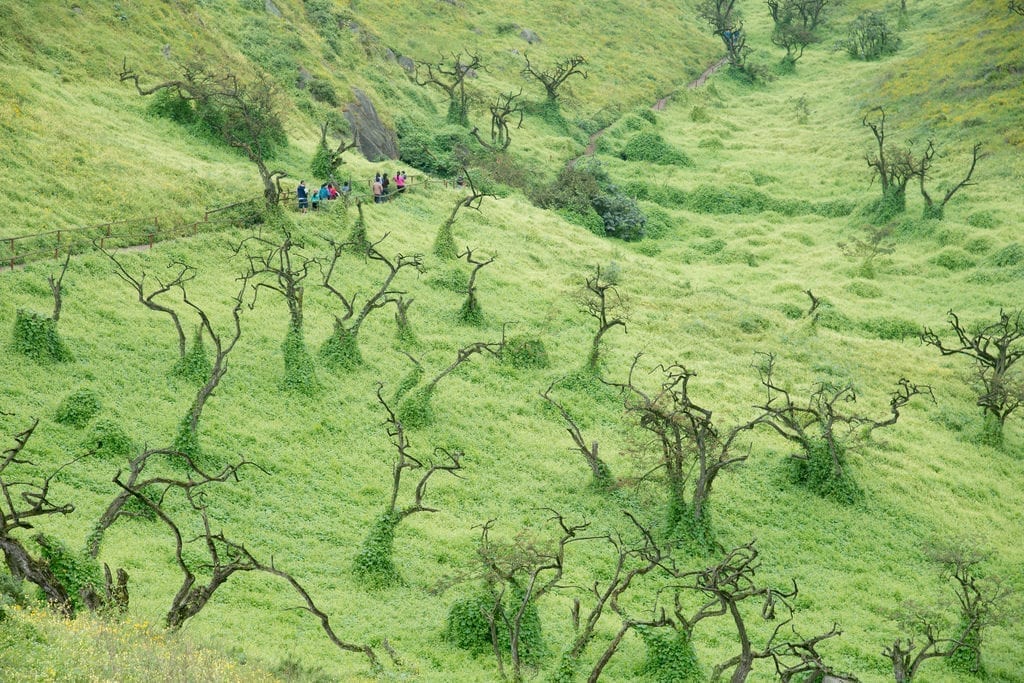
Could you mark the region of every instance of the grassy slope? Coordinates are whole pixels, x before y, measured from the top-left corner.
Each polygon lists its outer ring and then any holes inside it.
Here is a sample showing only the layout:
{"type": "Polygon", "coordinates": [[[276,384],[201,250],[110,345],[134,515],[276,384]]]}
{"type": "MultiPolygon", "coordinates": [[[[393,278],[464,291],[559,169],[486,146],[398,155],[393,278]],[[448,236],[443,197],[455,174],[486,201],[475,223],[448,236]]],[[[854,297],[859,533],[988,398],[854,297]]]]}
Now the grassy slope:
{"type": "MultiPolygon", "coordinates": [[[[662,240],[632,246],[596,239],[511,197],[460,218],[456,239],[499,258],[479,276],[487,330],[466,329],[453,320],[462,297],[428,285],[431,278],[451,267],[428,257],[428,275],[403,283],[417,295],[412,315],[420,343],[411,351],[431,369],[444,367],[460,343],[498,336],[501,320],[516,320],[515,330],[542,335],[553,360],[547,371],[512,371],[480,358],[442,384],[436,400],[437,425],[411,434],[414,450],[424,454],[434,445],[458,445],[467,451],[467,482],[438,481],[430,493],[441,512],[414,517],[399,529],[397,560],[409,586],[368,595],[354,583],[347,569],[367,527],[385,501],[390,453],[372,396],[376,379],[394,387],[409,367],[392,343],[388,316],[369,320],[363,338],[367,367],[344,377],[319,369],[326,391],[314,401],[278,393],[284,307],[270,298],[245,316],[246,333],[223,386],[203,417],[204,446],[221,459],[244,453],[269,467],[274,477],[250,475],[218,497],[214,513],[225,528],[302,577],[351,640],[388,637],[418,680],[492,680],[493,663],[468,657],[439,639],[444,616],[457,591],[431,597],[425,590],[471,561],[476,534],[471,525],[496,517],[498,537],[541,526],[540,504],[592,520],[595,530],[619,527],[618,505],[657,515],[660,490],[623,488],[613,502],[579,489],[585,474],[554,417],[542,407],[535,393],[581,364],[590,328],[569,297],[592,264],[618,263],[635,312],[627,336],[608,337],[608,369],[617,378],[636,350],[644,350],[646,366],[677,359],[699,371],[693,388],[725,425],[745,418],[759,395],[752,366],[756,350],[780,353],[780,374],[798,393],[822,378],[856,382],[865,411],[884,413],[886,391],[900,375],[934,385],[939,403],[908,408],[899,426],[850,456],[867,500],[854,509],[834,505],[786,485],[780,464],[787,447],[759,434],[748,465],[721,477],[712,500],[722,544],[760,539],[766,579],[801,583],[799,627],[804,634],[840,621],[845,635],[826,650],[865,681],[886,680],[880,648],[899,632],[888,611],[894,598],[938,597],[941,587],[921,545],[948,535],[973,535],[998,553],[989,568],[1018,584],[1022,429],[1012,423],[1002,453],[972,444],[978,422],[960,364],[939,358],[915,342],[878,340],[858,324],[881,316],[940,327],[950,306],[974,321],[990,318],[998,306],[1019,306],[1020,271],[990,266],[992,254],[1016,238],[1020,201],[1002,190],[1022,176],[1012,132],[1020,110],[1000,109],[992,94],[982,122],[967,129],[915,114],[932,111],[929,94],[912,88],[931,63],[948,30],[934,13],[905,35],[906,50],[883,64],[857,64],[821,49],[809,52],[796,71],[764,88],[743,87],[722,76],[701,92],[679,95],[657,123],[663,134],[697,160],[696,169],[663,169],[604,159],[615,175],[688,190],[714,181],[756,188],[777,198],[865,200],[872,197],[861,156],[868,146],[859,118],[878,92],[895,111],[893,131],[928,131],[960,153],[980,134],[995,156],[982,167],[981,184],[957,197],[942,224],[913,220],[920,208],[912,197],[896,250],[868,281],[834,245],[860,227],[860,220],[766,214],[710,216],[667,207],[676,227],[662,240]],[[784,317],[780,304],[805,305],[804,288],[828,298],[851,322],[837,332],[784,317]],[[939,253],[965,253],[976,266],[955,273],[933,262],[939,253]],[[794,124],[793,101],[803,94],[811,105],[809,124],[794,124]],[[707,112],[709,121],[692,121],[695,106],[707,112]],[[716,238],[722,250],[705,253],[716,238]]],[[[38,367],[4,353],[5,409],[44,418],[32,454],[45,463],[77,451],[84,435],[51,422],[57,403],[75,387],[90,386],[138,444],[166,443],[189,402],[188,388],[164,375],[174,353],[168,328],[135,306],[102,258],[84,255],[72,264],[62,329],[78,359],[72,366],[38,367]]],[[[94,166],[104,159],[136,169],[122,154],[102,155],[120,130],[145,143],[141,185],[176,178],[189,205],[204,203],[203,181],[220,194],[251,185],[249,169],[200,141],[176,140],[173,126],[140,117],[140,103],[110,84],[92,94],[97,112],[84,120],[83,162],[66,172],[87,180],[125,171],[94,166]],[[104,97],[126,102],[127,111],[105,115],[104,97]]],[[[247,577],[218,593],[217,603],[188,627],[194,636],[272,666],[290,653],[333,677],[352,678],[366,669],[356,657],[335,655],[310,620],[284,609],[296,603],[266,580],[247,577]]],[[[132,572],[134,617],[156,622],[175,587],[166,536],[156,527],[130,522],[112,530],[103,558],[132,572]]],[[[393,251],[427,251],[455,195],[434,188],[369,212],[371,236],[390,232],[393,251]]],[[[128,258],[157,270],[173,257],[187,258],[201,269],[195,295],[224,313],[237,264],[225,259],[234,234],[186,239],[128,258]]],[[[638,472],[613,395],[562,389],[589,438],[599,439],[615,473],[628,478],[638,472]]],[[[79,508],[57,534],[77,545],[110,496],[114,461],[71,468],[56,491],[79,508]]],[[[46,310],[45,263],[1,277],[0,329],[10,329],[16,307],[46,310]]],[[[1013,680],[1022,668],[1018,623],[990,630],[985,659],[992,679],[1013,680]]],[[[127,210],[168,210],[160,195],[104,214],[111,200],[84,192],[81,204],[52,207],[83,223],[127,210]]],[[[313,288],[309,293],[307,338],[315,348],[330,332],[332,303],[313,288]]],[[[542,616],[554,652],[568,640],[567,595],[543,603],[542,616]]],[[[732,653],[724,623],[704,630],[697,649],[706,667],[732,653]]],[[[596,547],[571,557],[571,580],[584,585],[608,561],[596,547]]],[[[48,112],[61,122],[57,87],[18,91],[31,101],[30,122],[48,112]]],[[[643,649],[630,639],[607,671],[608,680],[631,680],[643,649]]],[[[312,250],[320,233],[347,233],[338,211],[302,220],[312,250]]],[[[945,10],[964,8],[983,26],[1003,27],[1005,17],[961,2],[946,2],[945,10]]],[[[13,177],[53,173],[35,166],[42,152],[3,167],[13,177]]],[[[52,221],[18,198],[5,198],[32,226],[52,221]]],[[[396,29],[388,43],[413,53],[413,31],[396,29]]],[[[78,109],[91,91],[71,81],[64,96],[78,109]]],[[[955,680],[941,664],[929,663],[926,680],[955,680]]],[[[46,85],[48,64],[40,58],[28,81],[46,85]]],[[[648,99],[666,92],[670,78],[658,71],[648,99]]],[[[103,20],[97,26],[128,39],[116,20],[103,20]]],[[[1010,64],[1021,46],[1001,37],[1010,64]]],[[[594,76],[573,86],[581,93],[602,83],[594,76]]],[[[36,129],[41,151],[55,123],[36,129]]],[[[351,259],[349,281],[356,283],[363,266],[351,259]]],[[[751,17],[751,36],[763,36],[766,27],[751,17]]],[[[611,151],[624,138],[613,133],[602,144],[611,151]]],[[[465,20],[453,29],[468,31],[485,20],[465,20]]],[[[409,27],[433,19],[409,12],[409,27]]],[[[523,146],[538,145],[526,128],[523,146]]]]}

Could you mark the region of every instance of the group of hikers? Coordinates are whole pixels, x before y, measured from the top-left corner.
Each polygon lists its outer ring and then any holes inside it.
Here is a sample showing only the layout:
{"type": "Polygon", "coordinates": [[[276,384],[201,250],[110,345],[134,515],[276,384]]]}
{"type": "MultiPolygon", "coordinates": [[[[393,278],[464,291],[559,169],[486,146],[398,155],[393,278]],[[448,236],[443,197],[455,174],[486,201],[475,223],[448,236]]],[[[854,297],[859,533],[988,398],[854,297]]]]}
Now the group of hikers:
{"type": "Polygon", "coordinates": [[[389,200],[391,196],[401,194],[405,192],[406,184],[408,179],[404,170],[395,173],[393,180],[394,186],[394,190],[391,189],[391,181],[386,174],[377,173],[372,184],[372,191],[375,203],[381,203],[389,200]]]}
{"type": "Polygon", "coordinates": [[[310,190],[307,186],[305,180],[301,180],[296,190],[299,212],[304,213],[311,209],[316,211],[322,201],[334,200],[343,195],[348,195],[351,191],[351,181],[346,181],[340,188],[336,188],[332,182],[323,183],[318,190],[310,190]]]}
{"type": "MultiPolygon", "coordinates": [[[[306,181],[302,179],[296,189],[296,196],[299,212],[304,213],[310,210],[317,211],[321,202],[334,200],[342,196],[348,197],[352,190],[351,180],[345,181],[340,188],[336,187],[333,182],[323,183],[319,189],[312,189],[307,186],[306,181]]],[[[408,181],[407,173],[403,170],[396,172],[393,178],[389,179],[387,174],[377,173],[371,184],[371,190],[375,203],[383,203],[396,196],[405,192],[408,181]]]]}

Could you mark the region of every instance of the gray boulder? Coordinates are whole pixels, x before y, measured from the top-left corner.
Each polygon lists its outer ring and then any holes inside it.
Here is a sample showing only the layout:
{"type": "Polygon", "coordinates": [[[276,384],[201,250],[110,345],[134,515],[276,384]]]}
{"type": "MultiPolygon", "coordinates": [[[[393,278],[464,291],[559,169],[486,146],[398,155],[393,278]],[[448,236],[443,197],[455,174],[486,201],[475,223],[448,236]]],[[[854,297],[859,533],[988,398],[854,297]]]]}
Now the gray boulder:
{"type": "Polygon", "coordinates": [[[371,161],[375,161],[398,158],[398,148],[395,133],[381,122],[373,104],[365,93],[357,88],[353,88],[355,102],[348,104],[345,108],[344,114],[354,132],[356,145],[365,158],[371,161]]]}

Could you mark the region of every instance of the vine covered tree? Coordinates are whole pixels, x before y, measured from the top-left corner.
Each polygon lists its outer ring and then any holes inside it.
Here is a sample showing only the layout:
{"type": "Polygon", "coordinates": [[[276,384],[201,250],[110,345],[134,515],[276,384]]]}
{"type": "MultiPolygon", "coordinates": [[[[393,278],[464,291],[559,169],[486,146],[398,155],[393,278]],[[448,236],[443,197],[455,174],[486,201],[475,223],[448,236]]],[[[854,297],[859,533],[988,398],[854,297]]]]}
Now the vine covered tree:
{"type": "Polygon", "coordinates": [[[602,275],[601,266],[596,266],[594,275],[585,279],[584,286],[577,296],[578,307],[597,321],[597,329],[592,340],[586,367],[595,374],[599,372],[601,343],[605,334],[614,328],[620,326],[626,331],[629,314],[628,302],[619,292],[614,278],[610,278],[607,274],[602,275]]]}
{"type": "Polygon", "coordinates": [[[882,194],[878,214],[887,221],[893,215],[905,210],[906,202],[905,195],[907,184],[916,174],[917,164],[909,147],[895,148],[887,142],[886,122],[887,116],[883,107],[876,107],[862,117],[862,125],[871,130],[876,142],[877,150],[865,154],[864,158],[872,173],[872,179],[878,178],[882,194]]]}
{"type": "Polygon", "coordinates": [[[476,292],[476,278],[481,269],[495,261],[495,255],[489,258],[475,257],[472,250],[467,246],[463,252],[459,254],[459,258],[465,258],[467,262],[472,268],[467,285],[467,297],[459,313],[459,319],[466,324],[480,326],[484,321],[484,316],[476,292]]]}
{"type": "Polygon", "coordinates": [[[578,425],[564,406],[551,397],[551,391],[554,387],[554,381],[540,396],[557,410],[566,424],[566,428],[578,450],[583,456],[591,471],[593,485],[599,490],[609,490],[614,484],[610,468],[600,457],[598,451],[598,441],[593,441],[589,446],[578,425]]]}
{"type": "Polygon", "coordinates": [[[54,303],[52,313],[48,316],[30,310],[18,309],[16,313],[12,347],[16,352],[40,362],[66,362],[72,360],[73,356],[58,332],[57,327],[62,309],[64,288],[63,280],[67,271],[71,255],[70,250],[66,255],[58,275],[48,274],[47,281],[54,303]]]}
{"type": "Polygon", "coordinates": [[[434,474],[444,472],[458,478],[463,455],[461,451],[438,447],[433,450],[436,460],[426,463],[411,454],[409,441],[401,422],[383,397],[383,384],[378,382],[376,396],[386,414],[387,434],[396,450],[396,456],[392,464],[392,483],[389,504],[386,510],[376,519],[353,562],[353,568],[356,576],[369,585],[378,588],[402,583],[402,579],[393,561],[395,533],[399,524],[413,514],[424,512],[437,512],[436,508],[428,507],[424,502],[427,486],[434,474]],[[425,470],[415,486],[413,500],[403,507],[398,502],[401,493],[403,473],[425,470]]]}
{"type": "Polygon", "coordinates": [[[165,107],[174,113],[172,117],[184,123],[199,123],[215,134],[227,145],[240,151],[256,166],[263,185],[264,197],[268,206],[276,205],[281,194],[280,179],[286,175],[285,171],[273,169],[269,164],[275,151],[286,144],[287,140],[281,120],[277,89],[268,77],[258,73],[248,79],[230,70],[218,71],[199,61],[182,65],[181,77],[160,82],[147,87],[142,86],[140,76],[128,66],[125,58],[119,78],[121,82],[132,81],[140,97],[159,94],[169,99],[165,107]]]}
{"type": "Polygon", "coordinates": [[[515,121],[515,128],[521,128],[523,122],[524,112],[523,105],[515,100],[522,94],[521,88],[519,93],[500,93],[496,98],[495,102],[489,106],[491,117],[490,143],[485,142],[479,133],[479,129],[475,126],[470,132],[484,148],[492,152],[500,152],[508,149],[511,142],[510,130],[512,122],[515,121]]]}
{"type": "Polygon", "coordinates": [[[749,453],[735,452],[736,440],[744,432],[751,430],[767,417],[762,415],[722,432],[713,424],[711,411],[696,404],[690,396],[689,382],[696,374],[679,364],[657,367],[664,374],[661,384],[653,391],[642,388],[635,376],[640,357],[639,353],[632,362],[626,382],[609,384],[620,389],[627,413],[634,417],[641,428],[652,435],[651,443],[643,445],[657,453],[657,464],[644,477],[663,470],[668,494],[668,527],[674,532],[681,533],[701,547],[710,548],[713,544],[709,518],[708,501],[716,478],[722,471],[747,459],[749,453]]]}
{"type": "Polygon", "coordinates": [[[461,258],[457,249],[452,230],[460,209],[469,208],[479,211],[484,198],[496,196],[477,187],[467,170],[464,167],[462,177],[469,190],[469,194],[459,198],[454,204],[449,216],[439,229],[433,247],[433,253],[441,258],[448,259],[461,258]]]}
{"type": "Polygon", "coordinates": [[[330,129],[330,122],[325,122],[320,125],[321,136],[311,164],[311,170],[316,177],[325,178],[336,182],[334,174],[344,162],[343,153],[356,146],[357,141],[354,135],[352,141],[347,143],[338,130],[339,142],[337,147],[333,149],[328,144],[328,136],[330,129]]]}
{"type": "Polygon", "coordinates": [[[925,328],[920,335],[923,342],[938,349],[943,356],[962,355],[972,359],[974,367],[974,379],[978,392],[977,405],[982,408],[985,419],[984,436],[989,442],[997,445],[1002,443],[1003,427],[1008,417],[1024,404],[1024,377],[1014,367],[1024,355],[1024,311],[1007,312],[1001,309],[997,322],[970,328],[964,324],[952,310],[948,313],[950,325],[956,336],[955,343],[947,344],[930,328],[925,328]]]}
{"type": "Polygon", "coordinates": [[[916,163],[915,172],[920,184],[920,191],[925,203],[923,214],[926,218],[942,219],[944,215],[944,208],[949,201],[957,192],[965,187],[975,184],[972,180],[973,175],[979,160],[988,156],[981,151],[982,143],[974,143],[972,150],[971,161],[964,177],[947,189],[940,201],[935,201],[925,187],[936,153],[933,141],[929,140],[926,149],[916,163]]]}

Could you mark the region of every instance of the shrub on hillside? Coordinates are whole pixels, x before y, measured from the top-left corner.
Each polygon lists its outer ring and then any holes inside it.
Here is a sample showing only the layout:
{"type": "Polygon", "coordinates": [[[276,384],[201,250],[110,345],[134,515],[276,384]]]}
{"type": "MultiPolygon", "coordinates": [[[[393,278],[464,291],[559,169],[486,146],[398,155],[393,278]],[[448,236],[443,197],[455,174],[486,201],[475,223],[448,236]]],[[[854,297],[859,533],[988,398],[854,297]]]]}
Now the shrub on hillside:
{"type": "Polygon", "coordinates": [[[696,683],[705,679],[691,641],[683,629],[661,629],[639,626],[635,629],[646,647],[646,654],[639,672],[657,683],[696,683]]]}
{"type": "Polygon", "coordinates": [[[931,262],[948,270],[955,271],[965,270],[975,266],[975,262],[968,254],[961,250],[957,249],[946,249],[931,259],[931,262]]]}
{"type": "Polygon", "coordinates": [[[110,419],[103,418],[95,421],[84,443],[85,448],[94,449],[99,457],[113,461],[119,461],[127,459],[133,451],[133,445],[131,439],[123,427],[116,422],[110,419]]]}
{"type": "Polygon", "coordinates": [[[852,58],[871,61],[896,52],[900,45],[900,39],[896,31],[889,26],[883,14],[877,11],[865,11],[858,15],[847,28],[847,37],[836,45],[845,50],[852,58]]]}
{"type": "Polygon", "coordinates": [[[41,362],[66,362],[72,360],[72,355],[61,338],[57,330],[57,322],[50,317],[39,314],[35,312],[19,309],[16,313],[13,335],[13,350],[34,360],[41,362]]]}
{"type": "Polygon", "coordinates": [[[674,165],[688,167],[693,165],[692,161],[687,155],[671,146],[658,134],[652,131],[644,131],[631,137],[620,154],[621,158],[630,161],[636,161],[667,165],[674,165]]]}
{"type": "Polygon", "coordinates": [[[89,389],[81,389],[67,396],[58,407],[54,419],[58,423],[77,428],[84,427],[101,409],[101,404],[96,393],[89,389]]]}
{"type": "Polygon", "coordinates": [[[536,337],[526,336],[516,336],[507,340],[501,352],[501,361],[517,369],[531,369],[548,367],[549,361],[547,352],[542,340],[536,337]]]}
{"type": "Polygon", "coordinates": [[[862,323],[863,329],[877,338],[885,340],[902,340],[910,338],[916,338],[920,332],[920,326],[911,321],[895,317],[880,317],[868,319],[862,323]]]}
{"type": "Polygon", "coordinates": [[[1009,268],[1024,264],[1024,246],[1017,242],[1013,242],[1000,249],[990,256],[989,261],[993,266],[1004,268],[1009,268]]]}
{"type": "Polygon", "coordinates": [[[540,189],[534,196],[534,200],[540,207],[557,210],[569,219],[583,225],[597,227],[592,217],[592,212],[601,217],[603,232],[597,233],[629,241],[642,239],[645,234],[646,217],[633,199],[626,195],[610,178],[598,160],[588,160],[562,168],[554,183],[540,189]]]}
{"type": "Polygon", "coordinates": [[[302,330],[290,325],[282,346],[284,360],[284,376],[282,384],[285,390],[307,395],[313,395],[319,390],[320,386],[315,374],[314,362],[306,346],[302,330]]]}
{"type": "Polygon", "coordinates": [[[179,359],[172,370],[173,374],[195,384],[201,384],[206,382],[212,371],[212,363],[206,350],[201,329],[197,329],[193,337],[191,345],[187,350],[185,356],[179,359]]]}
{"type": "Polygon", "coordinates": [[[99,563],[85,553],[70,550],[60,541],[45,534],[39,534],[34,538],[40,549],[40,555],[56,579],[67,591],[72,604],[76,610],[84,607],[81,595],[82,589],[90,589],[102,595],[104,583],[99,563]]]}

